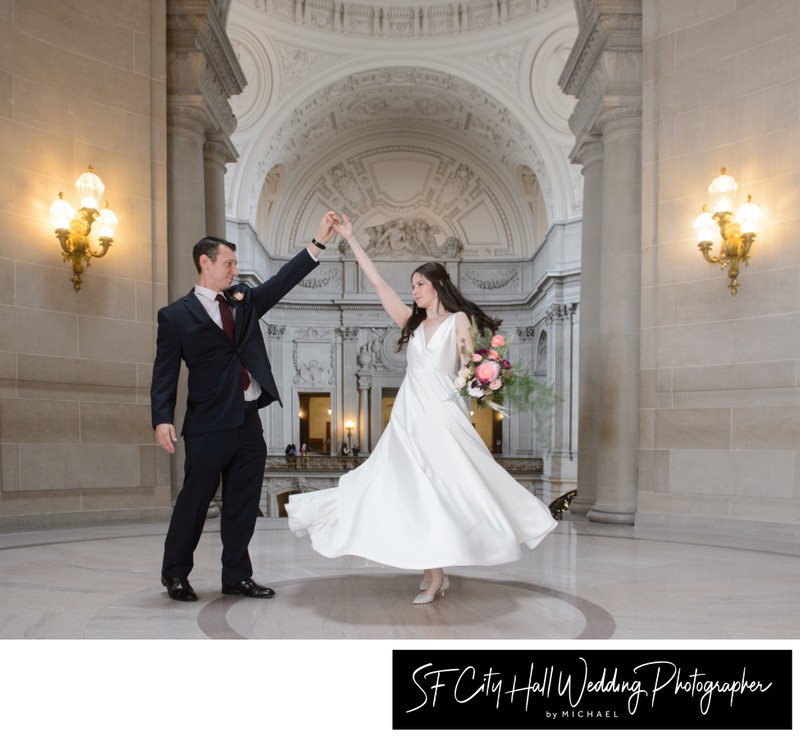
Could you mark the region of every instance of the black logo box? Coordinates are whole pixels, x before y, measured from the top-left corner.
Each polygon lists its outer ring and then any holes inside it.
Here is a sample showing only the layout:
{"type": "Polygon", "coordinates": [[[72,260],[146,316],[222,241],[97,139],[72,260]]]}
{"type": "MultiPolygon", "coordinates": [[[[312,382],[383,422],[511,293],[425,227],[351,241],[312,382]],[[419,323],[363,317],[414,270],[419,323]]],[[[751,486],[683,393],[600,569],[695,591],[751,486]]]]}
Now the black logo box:
{"type": "Polygon", "coordinates": [[[792,650],[573,650],[443,650],[394,650],[392,670],[392,729],[672,729],[792,729],[792,650]]]}

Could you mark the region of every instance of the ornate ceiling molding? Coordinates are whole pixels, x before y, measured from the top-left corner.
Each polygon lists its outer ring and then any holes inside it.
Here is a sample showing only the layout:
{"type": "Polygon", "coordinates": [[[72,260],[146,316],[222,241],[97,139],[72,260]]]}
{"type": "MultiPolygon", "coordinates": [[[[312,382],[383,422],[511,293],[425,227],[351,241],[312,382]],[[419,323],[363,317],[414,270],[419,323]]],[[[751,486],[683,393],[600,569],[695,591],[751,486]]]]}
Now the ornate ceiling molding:
{"type": "Polygon", "coordinates": [[[274,18],[290,22],[311,30],[372,38],[410,39],[449,36],[495,29],[572,0],[467,0],[460,2],[449,0],[429,0],[411,5],[397,0],[384,2],[354,2],[344,3],[332,0],[250,0],[255,6],[274,18]]]}
{"type": "Polygon", "coordinates": [[[408,67],[388,67],[353,74],[338,80],[321,89],[287,115],[277,130],[269,135],[251,180],[246,215],[253,220],[262,187],[268,172],[276,162],[299,168],[304,161],[322,156],[333,146],[345,139],[352,141],[359,131],[408,129],[461,141],[463,145],[512,171],[519,163],[525,163],[535,172],[550,209],[553,202],[553,188],[547,168],[531,137],[516,116],[488,92],[463,79],[436,70],[408,67]]]}
{"type": "Polygon", "coordinates": [[[467,149],[456,150],[442,135],[427,137],[423,145],[411,134],[412,141],[402,143],[403,135],[398,131],[391,139],[398,143],[371,145],[367,139],[347,152],[309,170],[289,187],[275,215],[274,236],[281,254],[291,254],[304,244],[307,228],[306,217],[319,203],[346,212],[363,238],[364,247],[377,246],[384,229],[394,224],[393,232],[405,232],[400,244],[403,254],[444,257],[456,248],[470,258],[529,255],[531,241],[524,217],[511,189],[486,165],[473,158],[467,149]],[[406,187],[398,187],[392,176],[398,166],[404,168],[406,187]],[[455,236],[459,241],[459,248],[447,240],[455,236]]]}
{"type": "Polygon", "coordinates": [[[571,42],[578,34],[573,0],[385,0],[347,3],[336,0],[234,0],[229,36],[249,84],[243,94],[230,99],[238,124],[234,140],[242,154],[241,161],[225,170],[227,212],[235,221],[253,224],[272,255],[290,255],[308,235],[307,213],[337,206],[369,228],[400,218],[419,219],[442,229],[437,241],[450,234],[463,241],[466,260],[528,255],[550,226],[580,213],[582,186],[581,169],[568,161],[572,138],[567,121],[576,104],[556,84],[571,42]],[[434,151],[444,155],[430,181],[412,175],[420,189],[398,198],[398,182],[434,151]],[[524,166],[536,184],[535,194],[527,198],[519,173],[524,166]],[[363,171],[357,167],[366,154],[379,150],[387,152],[384,160],[372,159],[363,171]],[[267,177],[280,167],[281,189],[270,188],[267,177]],[[461,26],[446,25],[444,18],[455,19],[461,14],[461,26]],[[393,144],[409,159],[393,155],[387,147],[393,144]],[[390,172],[386,160],[397,162],[390,172]]]}

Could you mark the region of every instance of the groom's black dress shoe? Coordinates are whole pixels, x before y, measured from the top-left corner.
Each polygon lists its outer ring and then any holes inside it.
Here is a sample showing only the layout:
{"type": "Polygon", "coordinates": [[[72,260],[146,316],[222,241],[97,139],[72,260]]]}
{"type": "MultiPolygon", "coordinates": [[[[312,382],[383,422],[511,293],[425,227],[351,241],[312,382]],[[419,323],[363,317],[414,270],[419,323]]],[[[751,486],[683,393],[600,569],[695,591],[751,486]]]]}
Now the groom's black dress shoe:
{"type": "Polygon", "coordinates": [[[257,598],[270,598],[275,596],[275,591],[270,588],[260,585],[249,578],[235,584],[222,586],[222,593],[228,595],[236,595],[257,598]]]}
{"type": "Polygon", "coordinates": [[[188,602],[193,602],[199,599],[186,577],[181,577],[175,578],[164,575],[161,578],[162,585],[166,587],[168,595],[174,600],[188,602]]]}

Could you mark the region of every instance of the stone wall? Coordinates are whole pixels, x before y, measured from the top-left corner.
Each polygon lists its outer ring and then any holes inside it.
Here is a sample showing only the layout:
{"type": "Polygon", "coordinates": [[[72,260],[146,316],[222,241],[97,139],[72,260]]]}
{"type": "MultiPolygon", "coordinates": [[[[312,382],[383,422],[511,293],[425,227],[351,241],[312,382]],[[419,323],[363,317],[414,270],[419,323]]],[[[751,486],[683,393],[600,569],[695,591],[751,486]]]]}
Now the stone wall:
{"type": "Polygon", "coordinates": [[[643,4],[644,107],[643,148],[642,342],[639,486],[637,524],[689,524],[707,530],[712,519],[716,531],[748,529],[795,535],[800,516],[800,403],[797,384],[800,353],[800,255],[796,247],[800,84],[800,4],[792,0],[669,2],[646,0],[643,4]],[[737,295],[729,294],[727,273],[703,261],[691,224],[709,198],[705,189],[723,166],[739,182],[739,202],[749,193],[765,214],[737,295]]]}
{"type": "Polygon", "coordinates": [[[5,235],[0,246],[0,530],[69,520],[74,517],[135,518],[169,507],[168,466],[157,463],[150,424],[149,387],[154,345],[154,308],[166,302],[166,165],[165,0],[118,0],[110,4],[80,0],[67,4],[36,0],[11,0],[0,5],[0,217],[5,235]],[[80,291],[73,290],[71,265],[65,263],[47,211],[61,190],[75,208],[79,199],[73,182],[90,164],[104,181],[106,198],[120,220],[110,252],[87,268],[80,291]]]}

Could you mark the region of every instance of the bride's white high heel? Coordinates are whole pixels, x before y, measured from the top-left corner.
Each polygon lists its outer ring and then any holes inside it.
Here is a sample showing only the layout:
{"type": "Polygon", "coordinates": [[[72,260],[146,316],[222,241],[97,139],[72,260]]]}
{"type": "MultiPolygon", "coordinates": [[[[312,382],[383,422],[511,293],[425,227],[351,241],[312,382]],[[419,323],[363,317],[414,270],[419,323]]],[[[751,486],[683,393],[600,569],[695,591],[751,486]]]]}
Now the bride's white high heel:
{"type": "MultiPolygon", "coordinates": [[[[424,579],[420,581],[419,587],[420,591],[426,590],[430,585],[428,580],[424,579]]],[[[444,590],[448,589],[450,585],[447,575],[445,575],[444,582],[441,589],[444,590]]]]}
{"type": "Polygon", "coordinates": [[[446,590],[449,588],[449,580],[446,575],[439,589],[432,595],[421,594],[417,595],[413,601],[413,605],[418,605],[429,604],[433,602],[438,598],[443,598],[446,590]]]}

